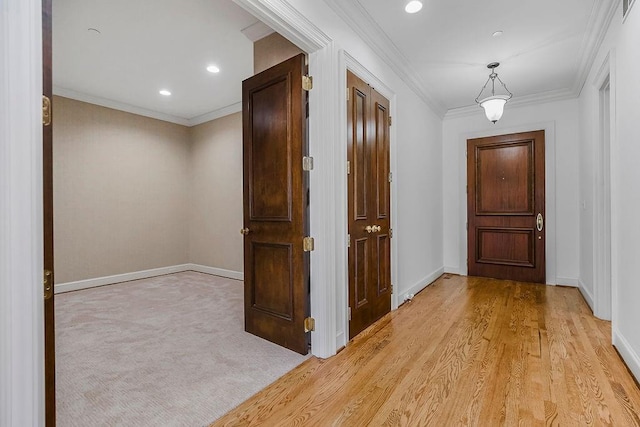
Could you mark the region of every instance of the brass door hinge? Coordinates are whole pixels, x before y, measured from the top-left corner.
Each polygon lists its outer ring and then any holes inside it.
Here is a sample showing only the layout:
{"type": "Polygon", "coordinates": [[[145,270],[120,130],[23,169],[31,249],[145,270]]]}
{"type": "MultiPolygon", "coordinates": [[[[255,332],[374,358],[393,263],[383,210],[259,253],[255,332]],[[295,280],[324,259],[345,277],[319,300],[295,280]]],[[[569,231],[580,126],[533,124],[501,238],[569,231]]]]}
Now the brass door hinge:
{"type": "Polygon", "coordinates": [[[352,319],[352,314],[351,307],[348,307],[348,320],[351,321],[352,319]]]}
{"type": "Polygon", "coordinates": [[[312,237],[304,237],[303,242],[303,248],[304,252],[310,252],[314,250],[314,238],[312,237]]]}
{"type": "Polygon", "coordinates": [[[390,182],[391,183],[393,179],[392,174],[392,172],[389,172],[388,178],[388,182],[390,182]]]}
{"type": "Polygon", "coordinates": [[[390,228],[389,231],[389,237],[392,238],[393,238],[393,229],[390,228]]]}
{"type": "Polygon", "coordinates": [[[350,99],[350,89],[348,86],[346,89],[346,97],[347,103],[350,99]]]}
{"type": "Polygon", "coordinates": [[[48,97],[44,95],[42,97],[42,125],[47,126],[51,125],[52,117],[51,105],[51,101],[49,97],[48,97]]]}
{"type": "Polygon", "coordinates": [[[347,161],[347,175],[349,175],[351,170],[350,163],[350,161],[347,161]]]}
{"type": "Polygon", "coordinates": [[[53,282],[52,278],[53,274],[52,271],[48,270],[44,270],[43,277],[44,296],[44,300],[50,300],[53,294],[53,282]]]}
{"type": "Polygon", "coordinates": [[[394,286],[392,283],[390,286],[390,290],[393,295],[394,290],[394,286]]]}
{"type": "Polygon", "coordinates": [[[311,317],[308,317],[304,319],[304,329],[305,333],[310,332],[315,330],[315,319],[311,317]]]}
{"type": "Polygon", "coordinates": [[[351,247],[351,238],[349,233],[347,236],[347,246],[348,248],[351,247]]]}
{"type": "Polygon", "coordinates": [[[308,156],[304,156],[303,159],[303,171],[312,171],[314,168],[314,161],[313,157],[308,156]]]}
{"type": "Polygon", "coordinates": [[[302,76],[302,86],[303,90],[308,91],[310,91],[313,87],[313,80],[312,76],[302,76]]]}
{"type": "Polygon", "coordinates": [[[388,125],[391,126],[392,126],[392,116],[389,116],[389,118],[388,125]]]}

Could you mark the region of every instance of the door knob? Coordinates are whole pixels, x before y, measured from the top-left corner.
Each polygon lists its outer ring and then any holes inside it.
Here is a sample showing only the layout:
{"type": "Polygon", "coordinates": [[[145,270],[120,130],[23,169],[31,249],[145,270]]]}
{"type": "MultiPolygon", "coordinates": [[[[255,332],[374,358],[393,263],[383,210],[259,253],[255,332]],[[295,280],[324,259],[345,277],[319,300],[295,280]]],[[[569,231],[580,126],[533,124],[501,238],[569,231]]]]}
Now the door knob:
{"type": "Polygon", "coordinates": [[[366,229],[367,233],[371,233],[375,231],[374,227],[373,227],[369,225],[368,224],[365,228],[365,231],[366,229]]]}
{"type": "Polygon", "coordinates": [[[240,234],[245,235],[245,236],[249,234],[250,230],[247,228],[244,228],[240,229],[240,234]]]}
{"type": "Polygon", "coordinates": [[[536,225],[537,225],[537,229],[540,233],[542,231],[544,226],[544,222],[543,217],[541,213],[540,212],[537,216],[536,225]]]}
{"type": "Polygon", "coordinates": [[[382,229],[382,227],[378,225],[374,225],[373,227],[373,231],[376,232],[380,232],[382,229]]]}

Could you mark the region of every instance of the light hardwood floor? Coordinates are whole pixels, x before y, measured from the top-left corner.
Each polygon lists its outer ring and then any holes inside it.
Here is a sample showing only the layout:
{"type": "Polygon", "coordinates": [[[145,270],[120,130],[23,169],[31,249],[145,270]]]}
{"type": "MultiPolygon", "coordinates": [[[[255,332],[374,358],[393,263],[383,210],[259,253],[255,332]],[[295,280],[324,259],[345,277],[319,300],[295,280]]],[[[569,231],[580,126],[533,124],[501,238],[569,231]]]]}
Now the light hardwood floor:
{"type": "Polygon", "coordinates": [[[213,426],[263,425],[334,426],[453,426],[457,425],[492,426],[541,425],[582,426],[595,425],[640,426],[640,390],[611,344],[610,322],[595,319],[577,289],[457,276],[442,277],[398,310],[388,315],[356,338],[336,356],[326,360],[310,359],[217,421],[213,426]]]}

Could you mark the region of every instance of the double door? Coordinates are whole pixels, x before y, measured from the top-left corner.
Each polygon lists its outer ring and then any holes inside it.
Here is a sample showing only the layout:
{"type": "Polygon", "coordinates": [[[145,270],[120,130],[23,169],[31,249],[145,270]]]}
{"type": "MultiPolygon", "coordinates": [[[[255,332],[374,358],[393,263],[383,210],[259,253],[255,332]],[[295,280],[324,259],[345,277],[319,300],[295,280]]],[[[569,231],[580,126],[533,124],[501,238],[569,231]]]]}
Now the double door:
{"type": "Polygon", "coordinates": [[[391,263],[390,180],[390,146],[389,130],[390,124],[389,101],[368,84],[349,71],[347,76],[348,94],[348,145],[347,149],[348,173],[348,217],[349,246],[348,255],[349,283],[349,310],[350,316],[349,335],[351,339],[390,311],[391,305],[391,263]]]}

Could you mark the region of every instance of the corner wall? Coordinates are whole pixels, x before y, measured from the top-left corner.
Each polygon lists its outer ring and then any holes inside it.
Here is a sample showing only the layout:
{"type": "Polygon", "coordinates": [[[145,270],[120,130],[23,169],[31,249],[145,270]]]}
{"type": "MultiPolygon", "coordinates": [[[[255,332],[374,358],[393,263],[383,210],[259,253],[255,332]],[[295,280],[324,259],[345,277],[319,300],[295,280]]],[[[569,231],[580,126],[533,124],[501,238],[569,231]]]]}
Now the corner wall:
{"type": "Polygon", "coordinates": [[[56,284],[188,263],[188,233],[189,197],[187,192],[189,165],[189,129],[182,126],[60,97],[54,97],[55,120],[54,125],[54,232],[56,284]]]}

